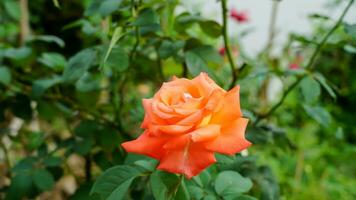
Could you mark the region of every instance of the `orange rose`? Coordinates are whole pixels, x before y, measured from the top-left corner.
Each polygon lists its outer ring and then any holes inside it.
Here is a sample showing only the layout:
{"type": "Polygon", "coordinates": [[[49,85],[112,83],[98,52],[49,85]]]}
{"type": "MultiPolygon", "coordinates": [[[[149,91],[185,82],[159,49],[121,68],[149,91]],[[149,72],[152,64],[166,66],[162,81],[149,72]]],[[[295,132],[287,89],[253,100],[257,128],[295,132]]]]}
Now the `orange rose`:
{"type": "Polygon", "coordinates": [[[252,144],[245,139],[245,131],[248,120],[242,117],[239,100],[239,85],[227,92],[210,79],[206,73],[202,73],[192,80],[174,77],[172,81],[164,83],[160,90],[156,93],[152,99],[143,99],[143,104],[146,114],[143,122],[141,126],[145,130],[143,134],[135,140],[123,143],[122,146],[126,151],[146,155],[156,159],[160,161],[158,168],[169,172],[183,174],[188,178],[195,176],[210,165],[216,162],[214,152],[231,155],[237,153],[250,146],[252,144]]]}

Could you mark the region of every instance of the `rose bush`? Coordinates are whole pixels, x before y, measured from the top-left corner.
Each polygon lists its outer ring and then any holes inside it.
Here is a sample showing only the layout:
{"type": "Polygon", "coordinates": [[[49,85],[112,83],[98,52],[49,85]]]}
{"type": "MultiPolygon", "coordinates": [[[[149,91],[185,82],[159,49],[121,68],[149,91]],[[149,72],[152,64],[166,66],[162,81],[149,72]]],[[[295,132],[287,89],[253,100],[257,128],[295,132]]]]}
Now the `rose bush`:
{"type": "Polygon", "coordinates": [[[239,98],[239,85],[227,92],[210,79],[206,73],[202,73],[192,80],[174,77],[172,81],[165,83],[155,95],[152,99],[144,99],[143,102],[145,113],[145,117],[141,127],[146,130],[139,138],[133,141],[123,143],[122,146],[129,152],[147,155],[160,161],[158,168],[169,172],[183,174],[189,178],[196,175],[203,170],[216,161],[214,156],[214,152],[232,155],[250,146],[252,144],[245,139],[245,131],[248,121],[248,119],[242,117],[239,98]]]}

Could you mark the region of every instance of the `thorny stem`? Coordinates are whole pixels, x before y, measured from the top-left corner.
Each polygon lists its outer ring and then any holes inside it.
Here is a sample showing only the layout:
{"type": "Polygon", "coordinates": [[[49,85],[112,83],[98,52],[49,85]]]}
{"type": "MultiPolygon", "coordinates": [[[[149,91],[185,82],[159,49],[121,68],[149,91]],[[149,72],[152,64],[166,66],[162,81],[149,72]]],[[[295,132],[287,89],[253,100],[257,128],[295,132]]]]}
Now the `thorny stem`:
{"type": "Polygon", "coordinates": [[[237,80],[238,74],[238,70],[234,61],[232,55],[229,43],[228,30],[228,22],[227,17],[228,13],[227,4],[227,0],[221,0],[222,15],[223,23],[222,31],[224,43],[225,51],[227,55],[230,65],[232,76],[232,80],[230,84],[229,89],[233,88],[237,80]]]}
{"type": "MultiPolygon", "coordinates": [[[[311,70],[312,72],[313,68],[313,65],[315,60],[322,49],[324,45],[328,39],[340,25],[342,22],[345,16],[349,10],[354,1],[355,0],[350,0],[348,4],[335,24],[329,31],[317,46],[308,63],[305,68],[311,70]]],[[[274,105],[269,111],[264,114],[260,114],[257,118],[254,124],[257,125],[261,120],[270,116],[271,115],[281,106],[288,95],[301,81],[303,78],[307,76],[307,74],[303,74],[305,75],[298,77],[298,79],[291,85],[289,87],[284,93],[282,97],[279,101],[279,102],[274,105]]]]}

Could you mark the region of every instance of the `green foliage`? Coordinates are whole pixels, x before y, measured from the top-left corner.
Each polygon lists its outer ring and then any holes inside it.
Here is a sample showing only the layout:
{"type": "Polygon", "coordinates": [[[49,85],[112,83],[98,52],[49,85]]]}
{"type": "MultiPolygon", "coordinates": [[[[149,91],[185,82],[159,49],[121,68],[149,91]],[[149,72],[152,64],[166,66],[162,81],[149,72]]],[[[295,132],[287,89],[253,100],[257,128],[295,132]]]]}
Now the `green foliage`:
{"type": "Polygon", "coordinates": [[[3,85],[7,85],[10,84],[11,80],[11,74],[10,70],[6,67],[0,67],[0,83],[5,84],[3,85]]]}
{"type": "Polygon", "coordinates": [[[305,102],[310,103],[312,103],[318,100],[321,91],[319,83],[311,77],[308,76],[302,80],[300,84],[303,96],[305,100],[305,102]]]}
{"type": "Polygon", "coordinates": [[[238,173],[233,171],[224,171],[220,173],[219,173],[216,179],[215,186],[215,190],[217,194],[221,196],[225,199],[233,199],[239,196],[243,193],[247,192],[251,189],[252,185],[252,184],[251,180],[243,177],[238,173]]]}
{"type": "Polygon", "coordinates": [[[143,172],[140,168],[132,166],[117,166],[107,170],[107,171],[100,176],[93,186],[91,190],[90,195],[94,196],[95,199],[106,200],[119,200],[124,199],[125,196],[133,180],[143,172]]]}

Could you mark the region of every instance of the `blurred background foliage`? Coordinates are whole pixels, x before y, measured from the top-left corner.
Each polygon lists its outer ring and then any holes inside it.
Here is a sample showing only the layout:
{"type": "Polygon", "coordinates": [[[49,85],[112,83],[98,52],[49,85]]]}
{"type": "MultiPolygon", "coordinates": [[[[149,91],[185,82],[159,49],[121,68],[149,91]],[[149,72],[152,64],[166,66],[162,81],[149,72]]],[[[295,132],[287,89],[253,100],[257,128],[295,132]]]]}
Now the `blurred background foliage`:
{"type": "MultiPolygon", "coordinates": [[[[271,55],[272,41],[257,57],[249,57],[239,45],[239,39],[247,33],[231,37],[232,58],[237,64],[236,72],[232,72],[226,50],[219,50],[223,45],[223,23],[203,18],[199,13],[190,13],[176,0],[30,0],[1,0],[0,8],[0,199],[14,200],[19,199],[168,199],[175,195],[175,199],[236,199],[240,200],[311,199],[356,199],[356,131],[355,120],[356,106],[356,25],[340,23],[317,13],[309,17],[315,28],[313,34],[305,35],[291,34],[281,55],[271,55]],[[191,180],[180,181],[178,176],[154,170],[155,160],[144,157],[125,153],[119,145],[124,141],[137,137],[141,132],[139,126],[144,114],[140,99],[151,97],[164,81],[175,75],[179,77],[194,77],[202,71],[207,72],[218,84],[227,89],[231,86],[232,74],[237,73],[238,81],[233,83],[241,85],[241,103],[245,116],[251,120],[246,135],[254,145],[247,151],[235,156],[217,155],[218,163],[191,180]],[[322,41],[334,25],[335,30],[321,46],[322,41]],[[276,90],[275,81],[282,83],[282,88],[276,90]],[[314,51],[320,47],[315,58],[310,62],[314,51]],[[110,185],[105,185],[111,177],[110,185]]],[[[332,1],[335,6],[345,7],[348,1],[332,1]]]]}

